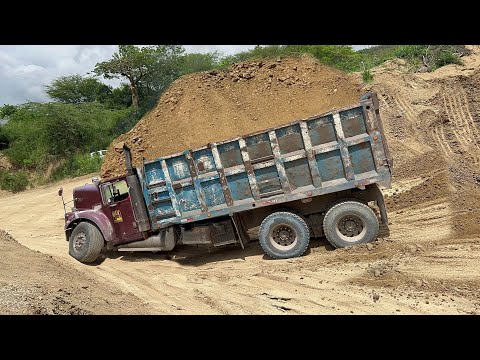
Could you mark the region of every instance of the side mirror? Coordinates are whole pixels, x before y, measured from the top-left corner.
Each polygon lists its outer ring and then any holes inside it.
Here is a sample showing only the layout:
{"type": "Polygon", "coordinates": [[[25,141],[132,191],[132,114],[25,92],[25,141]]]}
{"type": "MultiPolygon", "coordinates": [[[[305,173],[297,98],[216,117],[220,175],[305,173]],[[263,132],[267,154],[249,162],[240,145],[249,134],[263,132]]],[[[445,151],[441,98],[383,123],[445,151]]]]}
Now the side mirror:
{"type": "Polygon", "coordinates": [[[63,187],[62,187],[60,188],[59,188],[58,192],[58,196],[62,196],[63,194],[63,187]]]}

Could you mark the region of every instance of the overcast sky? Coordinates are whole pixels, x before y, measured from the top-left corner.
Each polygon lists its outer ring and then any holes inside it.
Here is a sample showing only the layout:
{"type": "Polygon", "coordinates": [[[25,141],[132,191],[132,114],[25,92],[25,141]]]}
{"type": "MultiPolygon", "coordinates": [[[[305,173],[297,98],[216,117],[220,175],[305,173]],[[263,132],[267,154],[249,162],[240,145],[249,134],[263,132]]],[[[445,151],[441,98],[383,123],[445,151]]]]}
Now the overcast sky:
{"type": "MultiPolygon", "coordinates": [[[[117,48],[117,45],[0,45],[0,106],[7,104],[19,104],[28,101],[47,101],[48,99],[44,91],[44,85],[48,84],[54,79],[60,76],[76,74],[85,75],[94,68],[96,63],[109,59],[117,48]]],[[[255,45],[184,45],[187,52],[209,52],[217,50],[224,54],[229,55],[249,49],[255,45]]],[[[356,50],[367,46],[361,45],[353,45],[356,50]]],[[[110,84],[117,85],[119,81],[115,80],[110,84]]]]}

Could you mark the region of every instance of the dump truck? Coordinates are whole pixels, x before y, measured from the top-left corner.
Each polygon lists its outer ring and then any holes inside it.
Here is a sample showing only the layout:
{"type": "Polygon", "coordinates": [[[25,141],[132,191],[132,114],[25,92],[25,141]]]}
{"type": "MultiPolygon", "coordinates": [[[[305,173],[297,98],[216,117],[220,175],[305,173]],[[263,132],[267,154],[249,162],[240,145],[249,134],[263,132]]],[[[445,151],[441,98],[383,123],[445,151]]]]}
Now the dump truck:
{"type": "Polygon", "coordinates": [[[125,144],[123,150],[127,170],[124,176],[101,180],[93,179],[92,183],[73,189],[73,208],[65,214],[65,233],[70,255],[83,263],[94,262],[102,251],[171,251],[178,245],[198,245],[216,247],[234,244],[243,248],[248,242],[257,238],[265,254],[275,259],[285,259],[303,255],[307,249],[311,238],[325,237],[334,248],[342,248],[372,241],[378,236],[380,222],[388,224],[387,211],[380,187],[390,188],[393,165],[381,122],[377,93],[368,93],[353,105],[236,138],[208,144],[202,147],[150,160],[144,158],[141,166],[134,169],[130,150],[125,144]]]}

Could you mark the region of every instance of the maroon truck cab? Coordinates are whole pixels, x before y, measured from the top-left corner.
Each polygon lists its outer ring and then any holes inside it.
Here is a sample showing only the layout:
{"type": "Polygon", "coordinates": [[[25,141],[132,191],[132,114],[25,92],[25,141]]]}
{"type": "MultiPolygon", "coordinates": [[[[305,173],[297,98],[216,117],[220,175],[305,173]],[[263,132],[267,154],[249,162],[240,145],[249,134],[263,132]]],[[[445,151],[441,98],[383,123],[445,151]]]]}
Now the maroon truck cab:
{"type": "MultiPolygon", "coordinates": [[[[71,256],[80,261],[86,263],[94,262],[105,247],[111,250],[127,251],[133,248],[137,250],[155,250],[170,251],[175,247],[177,240],[177,232],[172,228],[159,231],[152,231],[151,224],[137,172],[131,165],[131,155],[128,148],[124,146],[126,150],[127,171],[126,175],[101,181],[92,178],[92,184],[88,184],[75,188],[73,192],[74,200],[74,205],[71,211],[65,213],[65,229],[66,238],[69,243],[69,252],[71,256]]],[[[63,188],[60,188],[58,194],[63,197],[63,188]]]]}
{"type": "Polygon", "coordinates": [[[136,221],[133,209],[131,193],[129,189],[132,184],[128,184],[129,176],[124,176],[81,186],[74,189],[73,193],[74,199],[74,206],[71,212],[66,213],[65,233],[68,241],[74,228],[80,223],[85,221],[93,224],[99,229],[105,241],[114,245],[118,245],[143,239],[143,235],[136,221]]]}

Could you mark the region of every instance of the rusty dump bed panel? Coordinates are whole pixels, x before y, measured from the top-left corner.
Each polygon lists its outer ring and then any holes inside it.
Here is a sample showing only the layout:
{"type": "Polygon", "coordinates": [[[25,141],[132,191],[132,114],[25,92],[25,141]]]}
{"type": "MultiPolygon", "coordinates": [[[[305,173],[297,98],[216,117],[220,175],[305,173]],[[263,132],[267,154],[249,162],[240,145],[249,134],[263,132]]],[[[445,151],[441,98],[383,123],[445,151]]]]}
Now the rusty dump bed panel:
{"type": "Polygon", "coordinates": [[[204,147],[144,162],[143,168],[139,169],[143,190],[153,229],[226,215],[258,207],[281,203],[378,183],[389,187],[391,176],[390,160],[380,120],[376,95],[349,107],[238,138],[211,144],[204,147]]]}

